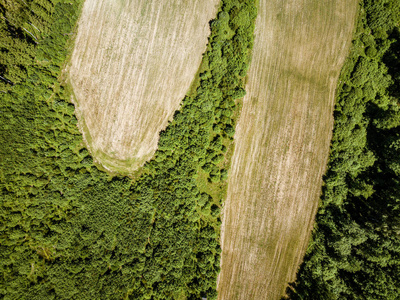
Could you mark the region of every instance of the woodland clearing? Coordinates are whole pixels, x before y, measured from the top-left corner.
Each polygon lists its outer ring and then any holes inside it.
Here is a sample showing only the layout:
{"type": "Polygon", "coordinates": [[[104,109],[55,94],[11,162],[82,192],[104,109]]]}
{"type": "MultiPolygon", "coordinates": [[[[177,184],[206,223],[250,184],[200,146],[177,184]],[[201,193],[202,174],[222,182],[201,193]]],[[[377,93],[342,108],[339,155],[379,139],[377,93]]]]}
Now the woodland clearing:
{"type": "Polygon", "coordinates": [[[338,75],[348,52],[357,13],[357,0],[295,0],[273,1],[261,0],[259,4],[251,66],[248,75],[242,112],[236,128],[235,145],[228,185],[227,198],[224,205],[221,233],[221,271],[218,284],[219,299],[280,299],[284,294],[287,284],[295,279],[296,272],[307,247],[321,191],[322,179],[326,167],[333,123],[333,109],[338,75]]]}
{"type": "Polygon", "coordinates": [[[74,90],[79,125],[93,157],[107,169],[121,174],[132,173],[152,157],[157,147],[159,132],[165,128],[188,90],[199,67],[209,34],[209,21],[214,18],[218,8],[219,0],[204,1],[198,0],[176,0],[170,1],[150,0],[128,1],[100,0],[86,0],[80,18],[76,40],[69,68],[70,80],[74,90]]]}

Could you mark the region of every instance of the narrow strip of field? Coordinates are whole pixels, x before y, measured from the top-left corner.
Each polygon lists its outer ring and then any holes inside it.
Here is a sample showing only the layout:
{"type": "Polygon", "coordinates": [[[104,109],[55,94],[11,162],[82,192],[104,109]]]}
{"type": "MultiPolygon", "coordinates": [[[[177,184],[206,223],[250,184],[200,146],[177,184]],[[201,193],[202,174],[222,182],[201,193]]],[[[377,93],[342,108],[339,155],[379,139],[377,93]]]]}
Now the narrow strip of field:
{"type": "Polygon", "coordinates": [[[229,300],[236,299],[279,299],[284,293],[287,283],[295,279],[295,274],[307,246],[321,190],[322,178],[327,162],[333,119],[332,115],[337,78],[348,51],[357,12],[357,0],[260,0],[253,54],[241,116],[236,129],[236,145],[228,185],[228,194],[224,206],[221,242],[222,246],[222,266],[218,285],[219,299],[229,300]]]}
{"type": "Polygon", "coordinates": [[[219,0],[204,1],[200,0],[86,0],[79,23],[79,27],[69,69],[70,77],[78,106],[78,116],[84,136],[94,157],[107,168],[125,173],[136,169],[152,156],[157,147],[159,131],[165,128],[188,89],[201,62],[202,54],[205,50],[209,33],[209,21],[214,18],[218,8],[219,0]]]}

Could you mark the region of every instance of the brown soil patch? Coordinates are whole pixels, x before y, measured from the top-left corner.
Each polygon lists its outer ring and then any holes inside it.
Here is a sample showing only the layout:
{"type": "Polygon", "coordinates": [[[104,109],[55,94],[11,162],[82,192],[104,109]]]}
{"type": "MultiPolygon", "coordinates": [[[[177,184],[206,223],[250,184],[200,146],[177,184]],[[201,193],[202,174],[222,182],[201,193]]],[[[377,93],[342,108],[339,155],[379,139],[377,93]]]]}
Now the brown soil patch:
{"type": "Polygon", "coordinates": [[[349,48],[357,11],[357,0],[260,0],[252,62],[249,72],[242,113],[236,129],[236,144],[228,186],[228,194],[224,206],[221,242],[222,246],[222,266],[218,284],[219,298],[224,300],[279,299],[284,293],[287,283],[293,281],[298,267],[307,247],[321,191],[322,179],[326,167],[332,128],[335,90],[339,73],[349,48]]]}
{"type": "Polygon", "coordinates": [[[69,71],[78,106],[77,113],[84,136],[93,155],[107,168],[124,173],[131,172],[139,167],[154,154],[157,147],[159,132],[166,127],[187,91],[199,67],[209,34],[209,21],[215,17],[220,0],[203,1],[199,0],[85,0],[69,71]]]}

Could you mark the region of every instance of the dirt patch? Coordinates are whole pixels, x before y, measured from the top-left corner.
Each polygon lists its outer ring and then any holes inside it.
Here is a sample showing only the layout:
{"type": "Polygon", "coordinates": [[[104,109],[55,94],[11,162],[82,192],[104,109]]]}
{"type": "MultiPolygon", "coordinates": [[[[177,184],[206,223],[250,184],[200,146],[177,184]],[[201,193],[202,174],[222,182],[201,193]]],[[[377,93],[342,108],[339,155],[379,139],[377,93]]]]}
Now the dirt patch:
{"type": "Polygon", "coordinates": [[[218,284],[219,299],[229,300],[234,299],[279,299],[284,293],[287,283],[293,281],[298,267],[307,247],[321,191],[322,179],[326,166],[333,123],[333,111],[335,90],[339,73],[349,48],[356,16],[358,2],[354,0],[282,0],[278,1],[260,0],[258,16],[256,22],[256,35],[252,59],[241,116],[236,129],[236,144],[228,184],[228,194],[224,205],[221,241],[222,251],[221,271],[218,284]]]}
{"type": "Polygon", "coordinates": [[[94,157],[107,168],[124,173],[131,172],[140,167],[147,160],[151,158],[157,147],[159,131],[165,128],[189,88],[202,59],[202,54],[205,50],[209,33],[209,21],[215,17],[220,0],[203,1],[199,0],[86,0],[79,23],[79,28],[69,69],[70,77],[78,106],[77,112],[85,138],[94,157]]]}

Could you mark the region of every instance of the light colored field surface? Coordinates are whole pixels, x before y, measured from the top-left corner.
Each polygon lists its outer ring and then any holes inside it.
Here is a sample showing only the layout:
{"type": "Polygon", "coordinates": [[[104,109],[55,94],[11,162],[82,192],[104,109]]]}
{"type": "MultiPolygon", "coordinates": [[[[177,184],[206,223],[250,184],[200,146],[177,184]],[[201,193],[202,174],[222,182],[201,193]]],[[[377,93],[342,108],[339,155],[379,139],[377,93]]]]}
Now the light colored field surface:
{"type": "Polygon", "coordinates": [[[357,12],[357,0],[260,0],[256,28],[255,42],[242,113],[236,129],[236,145],[228,185],[228,194],[224,206],[221,241],[222,245],[222,266],[218,284],[219,298],[224,300],[241,299],[245,300],[260,299],[274,300],[283,296],[287,283],[293,281],[308,243],[321,190],[322,178],[326,166],[333,122],[332,116],[337,78],[348,51],[357,12]]]}
{"type": "Polygon", "coordinates": [[[78,31],[69,69],[70,78],[78,106],[77,113],[84,136],[94,157],[106,167],[116,171],[130,172],[138,168],[147,160],[151,158],[157,147],[159,131],[165,128],[187,91],[199,67],[209,34],[209,21],[215,17],[220,0],[86,0],[79,23],[78,31]]]}

